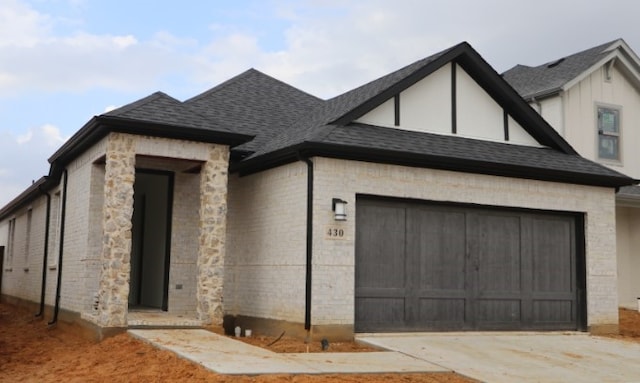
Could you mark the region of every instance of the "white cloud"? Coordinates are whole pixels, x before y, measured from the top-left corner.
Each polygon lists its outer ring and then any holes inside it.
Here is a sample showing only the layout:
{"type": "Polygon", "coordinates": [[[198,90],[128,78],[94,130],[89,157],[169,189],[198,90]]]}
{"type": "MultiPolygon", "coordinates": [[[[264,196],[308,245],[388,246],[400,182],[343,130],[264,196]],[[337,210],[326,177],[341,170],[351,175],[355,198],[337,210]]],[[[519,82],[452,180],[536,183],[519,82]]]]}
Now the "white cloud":
{"type": "Polygon", "coordinates": [[[23,144],[27,143],[32,139],[33,135],[32,131],[30,130],[24,134],[20,135],[17,136],[16,141],[19,144],[23,144]]]}
{"type": "Polygon", "coordinates": [[[172,50],[172,42],[177,44],[180,40],[165,32],[157,35],[158,41],[140,42],[135,35],[90,34],[81,30],[68,34],[58,35],[53,27],[55,23],[50,16],[38,12],[26,4],[17,0],[0,0],[0,83],[0,97],[9,97],[30,92],[84,91],[98,88],[129,91],[152,86],[163,76],[186,66],[184,63],[185,57],[172,50]]]}
{"type": "Polygon", "coordinates": [[[2,167],[0,171],[0,206],[2,206],[18,195],[34,181],[48,174],[49,166],[47,159],[66,139],[55,125],[46,124],[16,135],[6,132],[0,132],[0,163],[2,167]]]}
{"type": "Polygon", "coordinates": [[[32,47],[44,40],[46,40],[51,28],[51,21],[50,17],[39,13],[23,2],[18,0],[0,0],[0,47],[9,46],[32,47]]]}

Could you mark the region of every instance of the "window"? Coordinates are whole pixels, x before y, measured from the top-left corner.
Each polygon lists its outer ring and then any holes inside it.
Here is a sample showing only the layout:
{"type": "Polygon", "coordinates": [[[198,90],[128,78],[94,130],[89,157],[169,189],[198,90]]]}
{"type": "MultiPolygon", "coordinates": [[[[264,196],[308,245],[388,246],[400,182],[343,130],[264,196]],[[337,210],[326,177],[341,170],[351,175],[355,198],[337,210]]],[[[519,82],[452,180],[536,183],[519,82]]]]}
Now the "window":
{"type": "Polygon", "coordinates": [[[620,111],[617,109],[609,107],[603,107],[599,106],[597,109],[598,139],[598,155],[600,159],[613,160],[620,160],[620,111]]]}
{"type": "Polygon", "coordinates": [[[58,190],[54,195],[52,199],[51,207],[50,224],[51,222],[50,231],[50,246],[48,258],[48,266],[50,270],[56,269],[57,267],[59,248],[59,238],[61,218],[61,194],[58,190]]]}
{"type": "Polygon", "coordinates": [[[8,235],[7,261],[7,265],[6,271],[12,271],[13,259],[14,246],[15,234],[15,224],[17,219],[13,218],[9,220],[8,235]]]}
{"type": "Polygon", "coordinates": [[[29,270],[29,260],[30,246],[31,238],[32,216],[32,210],[33,209],[29,208],[27,214],[27,226],[25,246],[24,255],[24,266],[23,270],[26,272],[30,271],[29,270]]]}

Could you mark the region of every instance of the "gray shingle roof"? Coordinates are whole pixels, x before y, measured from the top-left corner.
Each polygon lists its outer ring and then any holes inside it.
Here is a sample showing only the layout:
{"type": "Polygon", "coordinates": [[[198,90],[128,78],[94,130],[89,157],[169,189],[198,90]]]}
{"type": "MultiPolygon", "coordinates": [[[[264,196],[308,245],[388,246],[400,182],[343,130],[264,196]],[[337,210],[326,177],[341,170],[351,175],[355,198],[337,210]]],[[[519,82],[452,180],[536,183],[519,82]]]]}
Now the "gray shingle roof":
{"type": "Polygon", "coordinates": [[[568,174],[585,175],[591,175],[626,178],[626,176],[597,163],[588,160],[577,155],[563,153],[550,148],[525,146],[453,136],[411,131],[360,124],[354,124],[346,126],[328,128],[324,136],[316,142],[320,143],[338,145],[352,148],[377,149],[401,153],[409,153],[417,155],[442,158],[452,162],[456,160],[475,162],[484,166],[511,166],[521,168],[524,177],[527,173],[526,169],[533,170],[556,171],[568,174]]]}
{"type": "Polygon", "coordinates": [[[205,129],[226,132],[233,132],[233,130],[227,126],[217,124],[201,115],[194,109],[180,101],[173,98],[162,92],[156,92],[148,96],[102,115],[108,117],[116,117],[130,120],[156,124],[201,129],[205,129]]]}
{"type": "Polygon", "coordinates": [[[640,186],[634,185],[632,186],[625,186],[621,187],[618,193],[619,196],[623,197],[627,197],[640,198],[640,186]]]}
{"type": "Polygon", "coordinates": [[[609,47],[620,40],[615,40],[538,66],[532,67],[524,65],[518,65],[508,70],[503,74],[503,78],[525,99],[552,94],[558,91],[566,84],[575,78],[595,64],[609,53],[609,47]]]}
{"type": "Polygon", "coordinates": [[[322,136],[329,125],[384,92],[445,54],[458,46],[450,48],[413,63],[396,71],[319,104],[309,113],[304,115],[286,130],[262,146],[258,148],[253,157],[263,155],[302,142],[312,140],[318,136],[322,136]]]}
{"type": "Polygon", "coordinates": [[[315,108],[324,104],[323,100],[309,94],[273,78],[254,69],[251,69],[197,96],[185,101],[185,105],[189,106],[217,125],[225,126],[240,133],[255,135],[255,139],[235,149],[251,151],[258,149],[315,108]]]}

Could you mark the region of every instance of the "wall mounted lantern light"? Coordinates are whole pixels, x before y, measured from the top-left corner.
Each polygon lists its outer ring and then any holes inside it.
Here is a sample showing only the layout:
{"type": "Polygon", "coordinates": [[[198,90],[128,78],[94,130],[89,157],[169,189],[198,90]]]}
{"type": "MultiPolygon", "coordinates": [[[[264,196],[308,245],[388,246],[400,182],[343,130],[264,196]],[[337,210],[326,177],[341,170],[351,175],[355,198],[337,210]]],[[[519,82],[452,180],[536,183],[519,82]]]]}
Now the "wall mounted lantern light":
{"type": "Polygon", "coordinates": [[[332,201],[332,209],[334,213],[334,217],[336,221],[346,221],[347,219],[346,210],[346,206],[347,202],[341,199],[337,198],[333,198],[332,201]]]}

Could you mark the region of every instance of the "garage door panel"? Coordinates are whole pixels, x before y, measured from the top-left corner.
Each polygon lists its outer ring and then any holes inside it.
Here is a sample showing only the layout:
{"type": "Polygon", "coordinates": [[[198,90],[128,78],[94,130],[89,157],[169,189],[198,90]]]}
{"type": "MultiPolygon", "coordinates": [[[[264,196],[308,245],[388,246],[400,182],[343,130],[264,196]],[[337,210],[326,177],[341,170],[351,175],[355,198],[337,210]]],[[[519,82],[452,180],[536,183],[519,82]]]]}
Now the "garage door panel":
{"type": "Polygon", "coordinates": [[[472,236],[471,240],[477,247],[475,251],[478,257],[477,266],[478,287],[480,291],[488,292],[493,291],[521,291],[521,270],[522,266],[521,257],[520,231],[521,225],[519,217],[510,215],[476,214],[471,214],[469,220],[469,230],[472,236]]]}
{"type": "Polygon", "coordinates": [[[364,224],[358,226],[367,230],[357,230],[357,247],[363,250],[356,253],[356,262],[359,266],[356,270],[356,287],[397,288],[404,288],[405,284],[405,210],[399,207],[387,206],[364,205],[358,207],[357,215],[357,221],[364,224]]]}
{"type": "Polygon", "coordinates": [[[438,328],[448,325],[458,324],[454,327],[461,327],[464,325],[465,317],[465,299],[420,299],[420,318],[422,323],[434,325],[438,328]]]}
{"type": "Polygon", "coordinates": [[[560,292],[571,291],[575,283],[574,273],[575,263],[574,251],[572,251],[572,222],[567,219],[549,219],[537,218],[533,220],[532,241],[534,254],[536,255],[533,259],[533,292],[560,292]]]}
{"type": "Polygon", "coordinates": [[[463,212],[453,212],[435,208],[420,208],[407,210],[407,254],[408,262],[420,272],[414,276],[418,279],[414,286],[419,289],[438,290],[465,290],[465,277],[466,258],[465,239],[466,235],[465,216],[463,212]]]}
{"type": "Polygon", "coordinates": [[[398,329],[406,327],[405,320],[405,298],[389,298],[375,297],[373,298],[360,298],[356,308],[355,317],[358,331],[376,331],[387,328],[398,329]]]}
{"type": "Polygon", "coordinates": [[[533,302],[533,321],[540,323],[560,323],[562,324],[573,321],[575,316],[575,303],[571,300],[540,300],[533,302]]]}
{"type": "Polygon", "coordinates": [[[521,313],[521,302],[519,299],[507,300],[487,300],[481,299],[476,301],[476,315],[475,315],[478,325],[483,326],[494,324],[519,322],[522,320],[521,313]]]}

